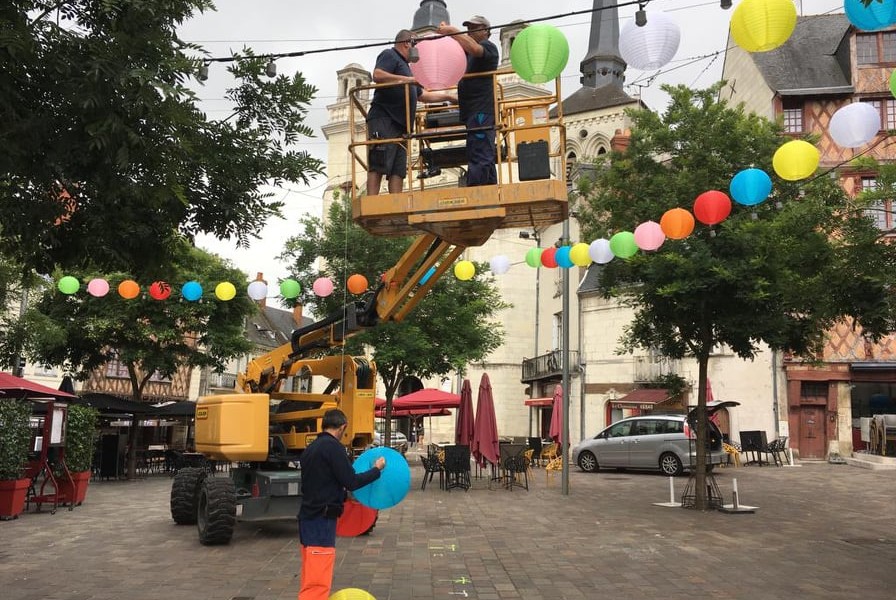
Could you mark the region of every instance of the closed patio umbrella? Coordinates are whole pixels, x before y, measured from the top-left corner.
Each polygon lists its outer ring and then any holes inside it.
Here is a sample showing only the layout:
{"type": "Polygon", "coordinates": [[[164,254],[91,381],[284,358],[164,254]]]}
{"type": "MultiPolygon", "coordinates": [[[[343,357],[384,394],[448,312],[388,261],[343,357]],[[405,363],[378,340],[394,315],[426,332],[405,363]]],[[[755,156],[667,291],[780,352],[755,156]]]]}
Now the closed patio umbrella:
{"type": "Polygon", "coordinates": [[[470,383],[468,379],[464,379],[461,391],[461,400],[456,419],[455,443],[459,445],[464,445],[471,446],[474,435],[474,415],[472,401],[472,392],[470,383]]]}
{"type": "Polygon", "coordinates": [[[549,434],[552,440],[557,443],[562,443],[562,420],[563,398],[563,390],[561,385],[556,385],[554,392],[550,425],[549,434]]]}
{"type": "Polygon", "coordinates": [[[498,436],[492,391],[488,375],[483,373],[479,388],[474,429],[473,441],[471,450],[478,464],[484,467],[486,461],[496,465],[499,457],[499,445],[498,436]]]}

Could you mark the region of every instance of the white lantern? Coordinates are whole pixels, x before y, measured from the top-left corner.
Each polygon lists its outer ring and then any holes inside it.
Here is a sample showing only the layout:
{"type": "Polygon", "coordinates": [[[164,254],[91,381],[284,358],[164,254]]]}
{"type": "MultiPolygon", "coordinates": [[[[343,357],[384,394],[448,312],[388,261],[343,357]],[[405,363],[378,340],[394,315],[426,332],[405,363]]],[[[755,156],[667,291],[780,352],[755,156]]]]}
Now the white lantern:
{"type": "Polygon", "coordinates": [[[252,300],[257,301],[264,299],[267,295],[268,288],[266,282],[259,280],[251,282],[248,286],[247,293],[252,300]]]}
{"type": "Polygon", "coordinates": [[[589,249],[589,255],[595,263],[602,264],[606,264],[612,261],[615,257],[611,249],[609,240],[602,238],[591,242],[589,249]]]}
{"type": "Polygon", "coordinates": [[[510,259],[504,255],[496,255],[490,259],[490,268],[493,273],[497,275],[502,275],[508,273],[510,266],[510,259]]]}
{"type": "Polygon", "coordinates": [[[624,27],[620,34],[619,45],[620,55],[628,65],[640,70],[651,70],[663,67],[673,58],[678,49],[680,41],[680,28],[669,16],[661,12],[649,12],[646,25],[638,27],[633,20],[624,27]]]}
{"type": "Polygon", "coordinates": [[[881,127],[880,113],[874,106],[866,102],[855,102],[839,108],[833,116],[829,125],[829,131],[834,142],[843,147],[852,148],[863,146],[876,137],[881,127]]]}

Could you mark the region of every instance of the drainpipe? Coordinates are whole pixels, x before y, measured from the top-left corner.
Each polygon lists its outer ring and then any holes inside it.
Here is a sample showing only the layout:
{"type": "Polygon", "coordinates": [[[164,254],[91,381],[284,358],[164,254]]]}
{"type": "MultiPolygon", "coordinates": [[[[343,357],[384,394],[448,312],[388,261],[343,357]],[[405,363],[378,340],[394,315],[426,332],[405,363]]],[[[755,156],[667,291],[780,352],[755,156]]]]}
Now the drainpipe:
{"type": "MultiPolygon", "coordinates": [[[[569,325],[570,305],[569,276],[569,269],[562,269],[562,355],[562,382],[563,386],[561,435],[562,463],[561,493],[565,496],[569,496],[569,467],[568,463],[569,441],[569,382],[570,378],[569,349],[570,330],[569,325]]],[[[569,217],[563,223],[561,245],[567,245],[569,238],[569,217]]]]}
{"type": "Polygon", "coordinates": [[[772,384],[773,400],[773,413],[774,419],[775,439],[780,438],[780,425],[778,388],[777,377],[777,351],[772,350],[771,361],[772,384]]]}

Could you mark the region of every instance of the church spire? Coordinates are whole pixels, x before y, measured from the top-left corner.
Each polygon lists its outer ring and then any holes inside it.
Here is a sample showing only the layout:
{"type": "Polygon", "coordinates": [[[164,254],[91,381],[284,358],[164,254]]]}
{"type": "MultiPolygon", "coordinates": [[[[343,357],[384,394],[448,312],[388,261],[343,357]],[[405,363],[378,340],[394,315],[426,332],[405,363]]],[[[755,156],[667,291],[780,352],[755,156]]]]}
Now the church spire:
{"type": "Polygon", "coordinates": [[[447,6],[445,0],[423,0],[414,15],[413,22],[411,29],[418,33],[437,29],[441,22],[450,22],[447,6]]]}
{"type": "Polygon", "coordinates": [[[619,33],[618,10],[616,6],[616,0],[594,0],[588,53],[579,66],[583,76],[581,82],[584,87],[597,88],[609,85],[614,85],[621,89],[624,81],[624,72],[626,65],[619,54],[619,33]]]}

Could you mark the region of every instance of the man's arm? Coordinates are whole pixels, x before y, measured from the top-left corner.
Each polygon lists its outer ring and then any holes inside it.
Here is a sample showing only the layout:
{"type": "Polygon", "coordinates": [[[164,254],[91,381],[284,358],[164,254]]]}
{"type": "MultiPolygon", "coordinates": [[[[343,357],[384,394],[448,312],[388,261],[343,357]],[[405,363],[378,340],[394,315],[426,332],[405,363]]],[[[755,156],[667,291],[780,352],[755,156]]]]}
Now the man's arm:
{"type": "Polygon", "coordinates": [[[471,37],[466,33],[461,33],[461,29],[443,22],[438,26],[438,33],[442,35],[451,35],[459,44],[463,49],[466,54],[477,57],[481,57],[484,51],[482,45],[471,37]]]}
{"type": "Polygon", "coordinates": [[[415,83],[415,79],[411,76],[405,76],[396,74],[380,68],[375,68],[373,72],[373,81],[378,84],[387,83],[415,83]]]}

